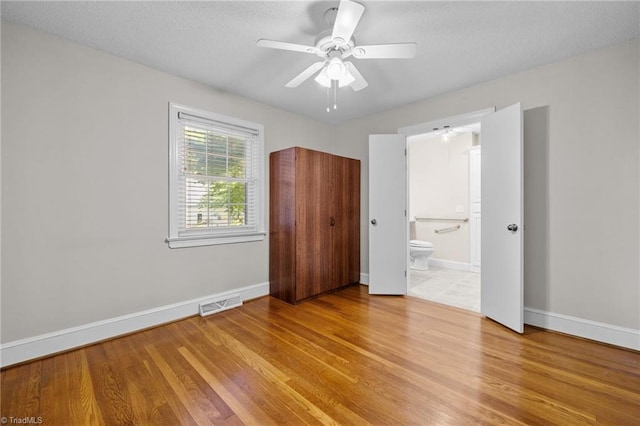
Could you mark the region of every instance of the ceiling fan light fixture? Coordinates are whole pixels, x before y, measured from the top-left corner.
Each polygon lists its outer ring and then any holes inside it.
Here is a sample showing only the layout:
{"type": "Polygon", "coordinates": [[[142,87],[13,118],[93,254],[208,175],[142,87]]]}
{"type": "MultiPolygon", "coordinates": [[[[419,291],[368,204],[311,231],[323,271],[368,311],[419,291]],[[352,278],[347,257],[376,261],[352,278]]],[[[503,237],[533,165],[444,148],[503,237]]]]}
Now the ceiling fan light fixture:
{"type": "Polygon", "coordinates": [[[327,70],[327,69],[326,65],[321,71],[315,78],[314,80],[319,84],[324,87],[329,88],[331,87],[331,78],[329,78],[327,70]]]}
{"type": "Polygon", "coordinates": [[[348,69],[345,69],[345,72],[343,76],[339,79],[338,84],[340,88],[351,85],[355,80],[355,77],[350,73],[348,69]]]}
{"type": "Polygon", "coordinates": [[[256,44],[261,47],[299,52],[317,55],[320,60],[312,64],[287,83],[284,87],[291,88],[297,87],[303,82],[315,75],[315,80],[318,84],[327,89],[327,97],[332,88],[334,93],[333,109],[337,108],[336,98],[338,89],[349,85],[354,92],[358,92],[368,87],[368,83],[351,61],[344,61],[351,56],[360,59],[379,59],[412,58],[416,56],[416,43],[412,42],[357,46],[353,34],[365,10],[364,5],[352,0],[339,0],[339,6],[330,8],[326,11],[324,16],[329,28],[319,33],[316,37],[313,46],[267,39],[259,39],[256,44]]]}
{"type": "Polygon", "coordinates": [[[333,80],[340,80],[344,76],[346,72],[346,68],[341,58],[337,57],[332,57],[325,68],[327,72],[328,77],[333,80]]]}

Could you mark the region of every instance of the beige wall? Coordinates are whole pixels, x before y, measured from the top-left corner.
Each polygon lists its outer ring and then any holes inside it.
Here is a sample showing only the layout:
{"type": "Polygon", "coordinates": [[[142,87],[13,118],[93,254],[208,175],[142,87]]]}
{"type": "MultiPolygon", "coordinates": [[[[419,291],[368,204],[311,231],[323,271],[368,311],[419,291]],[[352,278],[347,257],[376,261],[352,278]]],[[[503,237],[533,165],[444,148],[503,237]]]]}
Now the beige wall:
{"type": "Polygon", "coordinates": [[[640,48],[637,41],[601,50],[333,127],[176,77],[2,21],[2,178],[1,342],[6,342],[268,281],[268,242],[174,250],[167,249],[167,104],[171,101],[265,124],[266,152],[297,145],[362,159],[362,271],[368,272],[368,199],[367,138],[370,133],[395,133],[398,128],[495,106],[500,108],[521,101],[525,110],[525,306],[624,327],[640,329],[639,117],[639,83],[640,48]]]}
{"type": "Polygon", "coordinates": [[[265,124],[266,152],[295,145],[330,151],[332,127],[246,99],[237,97],[14,24],[2,22],[2,322],[3,343],[268,281],[268,237],[263,242],[170,250],[164,242],[168,232],[168,106],[169,101],[265,124]]]}
{"type": "MultiPolygon", "coordinates": [[[[396,133],[398,128],[496,106],[500,108],[522,101],[524,111],[525,221],[525,306],[541,310],[634,329],[640,329],[639,170],[639,49],[637,40],[516,74],[455,92],[349,122],[337,128],[335,144],[342,146],[356,144],[348,149],[363,159],[363,176],[367,176],[367,134],[396,133]]],[[[368,201],[368,182],[363,178],[363,231],[367,229],[368,201]]],[[[368,234],[363,232],[362,269],[368,272],[368,234]]]]}
{"type": "MultiPolygon", "coordinates": [[[[420,135],[409,138],[408,160],[409,158],[409,179],[410,217],[435,218],[469,218],[469,150],[473,142],[473,133],[464,133],[455,136],[446,144],[441,143],[439,135],[420,135]],[[462,212],[457,211],[458,206],[463,208],[462,212]]],[[[417,221],[411,225],[411,238],[430,242],[434,244],[433,258],[458,262],[469,263],[469,222],[461,223],[426,221],[417,221]],[[443,233],[434,233],[438,229],[448,228],[460,224],[459,230],[443,233]]]]}

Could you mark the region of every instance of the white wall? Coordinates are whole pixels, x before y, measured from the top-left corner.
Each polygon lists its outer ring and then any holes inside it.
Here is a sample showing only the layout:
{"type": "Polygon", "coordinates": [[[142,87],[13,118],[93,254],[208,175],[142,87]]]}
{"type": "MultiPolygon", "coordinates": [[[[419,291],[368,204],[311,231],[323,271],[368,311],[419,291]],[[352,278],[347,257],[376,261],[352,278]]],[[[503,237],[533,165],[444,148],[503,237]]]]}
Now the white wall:
{"type": "MultiPolygon", "coordinates": [[[[544,311],[636,330],[640,330],[639,167],[639,46],[635,41],[592,52],[455,92],[349,122],[337,128],[335,145],[357,144],[349,150],[363,160],[363,176],[367,176],[367,154],[368,134],[397,132],[398,128],[496,106],[500,108],[521,101],[524,109],[525,181],[525,306],[544,311]]],[[[362,190],[362,227],[366,232],[368,216],[368,182],[364,178],[362,190]]],[[[362,269],[368,272],[368,234],[362,232],[362,269]]]]}
{"type": "MultiPolygon", "coordinates": [[[[409,138],[408,156],[409,180],[410,217],[433,218],[469,218],[469,149],[472,145],[473,139],[472,133],[463,133],[453,136],[447,144],[441,143],[439,135],[419,135],[409,138]]],[[[411,225],[411,238],[430,242],[434,244],[433,258],[465,263],[469,263],[470,242],[469,237],[469,222],[459,223],[444,221],[417,221],[411,225]],[[460,224],[460,230],[436,234],[435,230],[452,227],[460,224]]]]}
{"type": "Polygon", "coordinates": [[[330,151],[332,127],[249,100],[223,93],[206,86],[157,71],[11,23],[2,22],[2,302],[2,343],[25,338],[268,281],[268,237],[263,242],[171,250],[164,241],[168,232],[168,105],[169,101],[265,124],[266,153],[294,145],[330,151]]]}

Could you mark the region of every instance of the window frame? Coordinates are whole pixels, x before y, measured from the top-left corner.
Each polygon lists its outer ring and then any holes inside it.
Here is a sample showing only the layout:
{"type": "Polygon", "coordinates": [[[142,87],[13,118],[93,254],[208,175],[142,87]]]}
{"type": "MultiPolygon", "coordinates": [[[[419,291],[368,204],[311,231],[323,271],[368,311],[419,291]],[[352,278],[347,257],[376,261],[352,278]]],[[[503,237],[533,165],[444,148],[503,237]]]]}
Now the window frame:
{"type": "Polygon", "coordinates": [[[262,241],[265,237],[265,197],[264,136],[264,125],[257,123],[169,102],[169,236],[166,240],[170,248],[179,248],[262,241]],[[178,171],[180,140],[178,133],[181,128],[179,113],[184,114],[215,123],[221,127],[241,129],[249,129],[256,132],[257,150],[257,160],[255,166],[256,186],[255,207],[256,220],[255,229],[250,230],[244,229],[235,230],[230,227],[224,231],[206,229],[190,232],[180,228],[179,203],[180,180],[178,171]]]}

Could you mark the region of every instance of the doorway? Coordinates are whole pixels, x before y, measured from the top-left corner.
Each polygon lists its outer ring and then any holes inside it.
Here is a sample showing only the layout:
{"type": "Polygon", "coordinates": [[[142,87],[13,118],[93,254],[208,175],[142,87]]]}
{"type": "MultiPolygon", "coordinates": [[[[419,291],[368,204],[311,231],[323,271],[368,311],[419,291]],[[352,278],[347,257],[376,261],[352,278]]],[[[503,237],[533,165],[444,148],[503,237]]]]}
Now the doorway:
{"type": "Polygon", "coordinates": [[[436,302],[476,312],[481,310],[480,215],[480,167],[481,127],[479,121],[458,126],[454,123],[407,137],[407,148],[409,207],[410,266],[408,277],[408,294],[436,302]]]}
{"type": "Polygon", "coordinates": [[[406,138],[414,135],[426,133],[439,128],[444,124],[456,127],[480,121],[482,128],[481,178],[483,219],[481,225],[482,240],[481,249],[482,265],[481,314],[519,333],[524,333],[523,302],[523,123],[522,104],[516,103],[496,111],[495,107],[477,112],[398,129],[398,134],[369,134],[369,258],[370,262],[369,294],[408,294],[409,244],[408,184],[406,138]],[[395,193],[400,195],[396,203],[388,202],[388,196],[395,193]],[[401,260],[397,262],[385,261],[390,257],[401,260]],[[377,221],[380,214],[384,214],[384,220],[377,221]]]}

